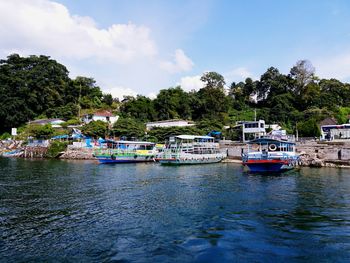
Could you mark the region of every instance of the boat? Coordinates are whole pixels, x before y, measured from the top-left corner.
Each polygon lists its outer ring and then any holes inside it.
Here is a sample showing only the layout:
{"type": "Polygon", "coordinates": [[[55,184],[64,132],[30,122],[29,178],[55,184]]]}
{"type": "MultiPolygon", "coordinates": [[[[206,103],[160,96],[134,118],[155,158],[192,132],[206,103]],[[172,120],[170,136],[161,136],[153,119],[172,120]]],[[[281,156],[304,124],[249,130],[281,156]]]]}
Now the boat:
{"type": "Polygon", "coordinates": [[[214,142],[214,137],[207,136],[185,135],[177,135],[179,136],[170,137],[168,142],[165,147],[165,148],[158,156],[156,160],[160,162],[163,165],[181,165],[204,164],[221,162],[226,157],[226,153],[220,152],[219,144],[214,142]]]}
{"type": "Polygon", "coordinates": [[[100,163],[128,163],[151,162],[155,161],[157,153],[156,144],[152,142],[140,141],[116,141],[108,140],[99,148],[94,151],[94,157],[96,157],[100,163]]]}
{"type": "Polygon", "coordinates": [[[248,167],[251,172],[281,172],[289,170],[294,168],[297,164],[298,160],[298,156],[295,151],[295,142],[291,140],[285,139],[279,139],[271,137],[262,137],[248,142],[248,150],[246,153],[242,153],[242,161],[243,165],[248,167]]]}
{"type": "Polygon", "coordinates": [[[2,155],[0,154],[1,156],[6,157],[21,157],[23,154],[23,150],[19,149],[14,149],[16,150],[7,151],[2,153],[2,155]]]}

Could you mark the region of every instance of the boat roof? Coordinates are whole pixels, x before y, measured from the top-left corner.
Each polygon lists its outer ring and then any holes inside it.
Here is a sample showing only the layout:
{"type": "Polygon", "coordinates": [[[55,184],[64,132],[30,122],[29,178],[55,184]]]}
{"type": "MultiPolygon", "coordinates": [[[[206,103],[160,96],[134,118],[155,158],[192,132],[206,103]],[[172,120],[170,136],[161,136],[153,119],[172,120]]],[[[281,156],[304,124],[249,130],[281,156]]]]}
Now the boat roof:
{"type": "Polygon", "coordinates": [[[187,139],[191,140],[198,139],[214,139],[214,137],[206,136],[190,135],[179,135],[174,137],[177,137],[175,138],[183,139],[187,139]]]}
{"type": "Polygon", "coordinates": [[[258,138],[253,140],[252,140],[247,143],[249,144],[253,144],[270,143],[278,143],[291,144],[295,144],[295,142],[285,140],[281,140],[269,138],[258,138]]]}

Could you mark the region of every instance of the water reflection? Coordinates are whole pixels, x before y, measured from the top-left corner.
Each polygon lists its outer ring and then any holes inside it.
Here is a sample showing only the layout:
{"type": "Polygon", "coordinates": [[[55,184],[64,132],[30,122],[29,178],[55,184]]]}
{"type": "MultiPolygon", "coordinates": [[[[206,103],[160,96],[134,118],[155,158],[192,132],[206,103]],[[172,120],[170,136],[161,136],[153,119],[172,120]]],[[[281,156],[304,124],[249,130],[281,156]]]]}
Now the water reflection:
{"type": "Polygon", "coordinates": [[[0,260],[5,261],[87,261],[91,262],[112,261],[133,261],[137,262],[160,261],[203,262],[248,261],[302,260],[315,261],[323,257],[330,261],[349,261],[350,239],[349,227],[350,177],[349,170],[333,169],[303,169],[276,176],[249,174],[236,164],[218,164],[198,166],[164,167],[154,164],[97,165],[93,162],[53,161],[32,161],[17,159],[0,159],[0,260]]]}

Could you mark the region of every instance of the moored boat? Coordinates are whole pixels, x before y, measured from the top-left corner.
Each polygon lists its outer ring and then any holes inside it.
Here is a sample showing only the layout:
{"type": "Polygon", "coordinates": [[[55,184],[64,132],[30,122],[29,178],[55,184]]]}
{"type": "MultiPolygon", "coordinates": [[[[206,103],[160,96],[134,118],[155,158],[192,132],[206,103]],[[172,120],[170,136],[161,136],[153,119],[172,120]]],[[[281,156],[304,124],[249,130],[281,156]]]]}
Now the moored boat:
{"type": "Polygon", "coordinates": [[[99,148],[94,151],[94,155],[100,163],[131,163],[146,162],[150,162],[154,161],[157,153],[156,144],[151,142],[137,141],[107,141],[106,146],[99,148]]]}
{"type": "Polygon", "coordinates": [[[248,142],[248,152],[242,154],[242,161],[243,165],[247,166],[251,172],[281,172],[292,169],[297,165],[298,157],[295,151],[295,142],[288,140],[277,139],[265,137],[257,139],[248,142]]]}
{"type": "Polygon", "coordinates": [[[157,161],[164,165],[171,165],[200,164],[215,163],[220,162],[226,157],[226,153],[222,153],[219,148],[219,144],[215,142],[213,137],[207,136],[183,135],[178,135],[180,136],[170,137],[165,149],[157,158],[157,161]]]}

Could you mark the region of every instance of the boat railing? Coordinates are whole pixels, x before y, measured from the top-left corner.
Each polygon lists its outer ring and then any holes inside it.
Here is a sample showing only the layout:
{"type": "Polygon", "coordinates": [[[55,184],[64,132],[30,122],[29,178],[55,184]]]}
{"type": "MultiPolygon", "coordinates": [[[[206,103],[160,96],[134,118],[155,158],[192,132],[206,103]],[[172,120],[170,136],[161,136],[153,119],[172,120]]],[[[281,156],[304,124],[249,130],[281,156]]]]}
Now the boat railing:
{"type": "Polygon", "coordinates": [[[154,150],[155,149],[149,150],[140,150],[133,148],[132,149],[130,148],[125,149],[117,148],[97,148],[99,149],[95,149],[94,152],[95,155],[109,155],[116,154],[118,155],[123,154],[125,155],[130,154],[134,154],[139,152],[140,151],[153,152],[154,150]]]}
{"type": "Polygon", "coordinates": [[[250,154],[244,153],[242,154],[242,158],[243,162],[245,160],[281,160],[294,159],[298,157],[296,155],[295,157],[284,153],[281,155],[273,155],[268,153],[266,154],[259,153],[257,154],[250,154]]]}

